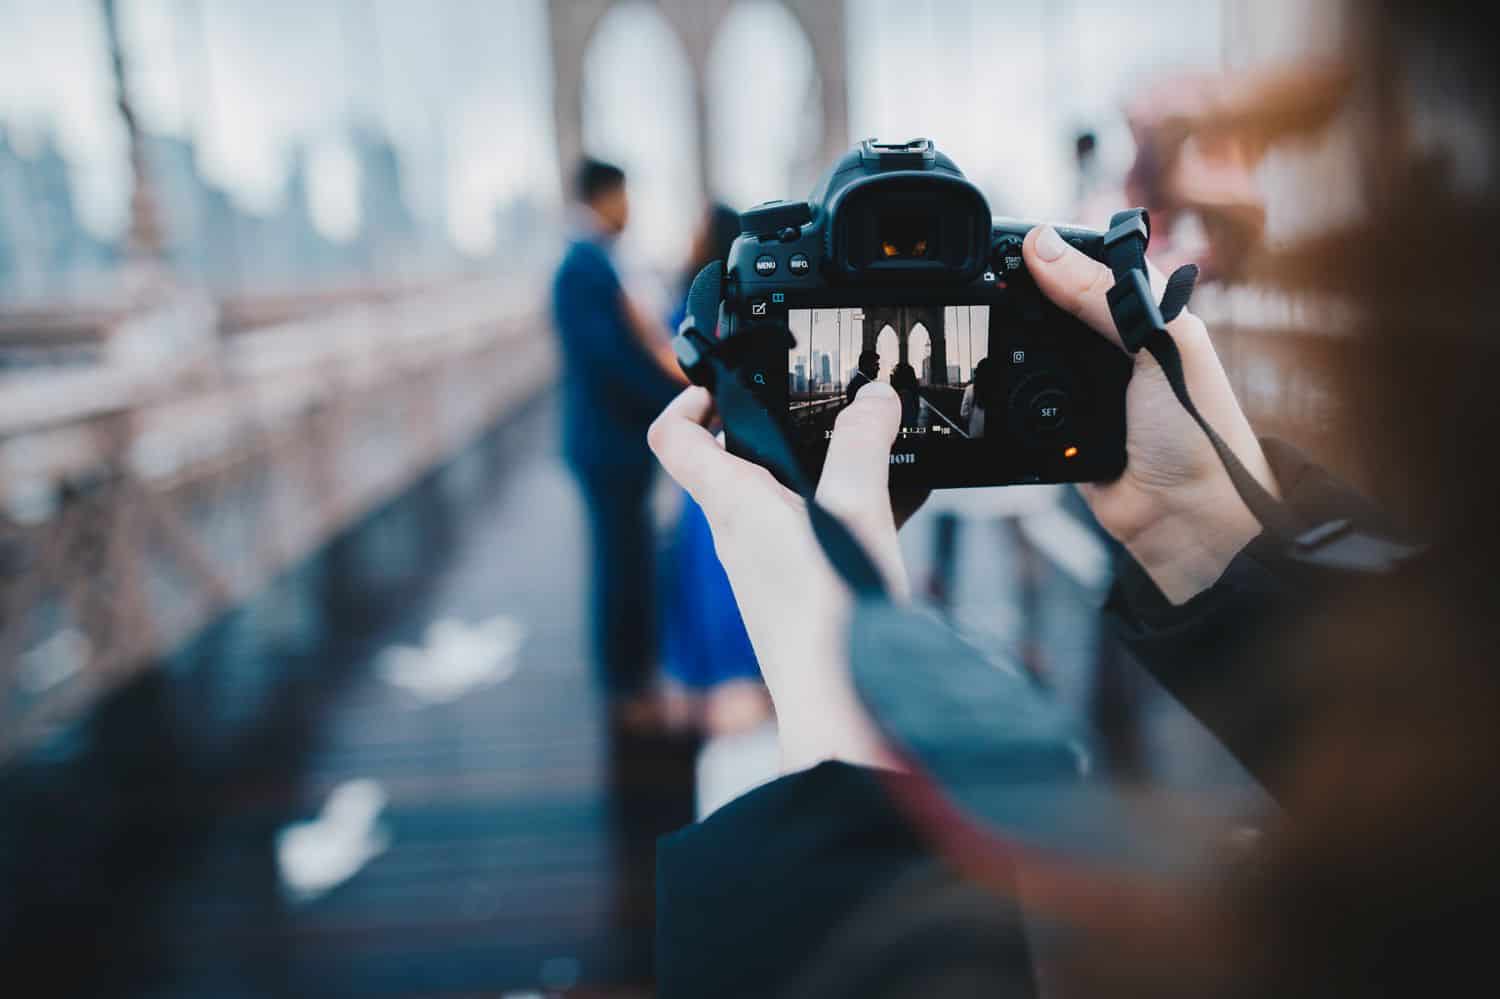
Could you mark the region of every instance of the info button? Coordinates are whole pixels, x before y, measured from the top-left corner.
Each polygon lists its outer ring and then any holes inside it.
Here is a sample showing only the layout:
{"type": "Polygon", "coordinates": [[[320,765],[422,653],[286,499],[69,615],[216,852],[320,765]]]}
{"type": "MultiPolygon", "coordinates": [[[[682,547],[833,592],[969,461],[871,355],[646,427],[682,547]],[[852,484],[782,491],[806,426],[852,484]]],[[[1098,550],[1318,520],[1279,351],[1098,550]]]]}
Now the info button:
{"type": "Polygon", "coordinates": [[[809,273],[810,269],[810,261],[806,254],[797,253],[790,258],[788,263],[790,273],[794,276],[801,277],[809,273]]]}

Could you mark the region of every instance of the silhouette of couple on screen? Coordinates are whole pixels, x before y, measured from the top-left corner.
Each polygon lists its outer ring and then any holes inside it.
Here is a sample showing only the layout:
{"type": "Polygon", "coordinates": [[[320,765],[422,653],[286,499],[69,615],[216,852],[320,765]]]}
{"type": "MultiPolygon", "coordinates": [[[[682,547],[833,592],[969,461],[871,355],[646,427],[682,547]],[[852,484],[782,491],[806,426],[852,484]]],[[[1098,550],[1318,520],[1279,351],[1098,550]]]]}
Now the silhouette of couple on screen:
{"type": "MultiPolygon", "coordinates": [[[[914,368],[908,363],[900,362],[892,370],[888,382],[897,392],[902,404],[902,427],[913,428],[919,426],[923,416],[919,380],[914,368]]],[[[852,403],[862,387],[878,380],[881,363],[880,355],[874,350],[865,350],[859,357],[857,370],[850,379],[846,392],[846,403],[852,403]]]]}

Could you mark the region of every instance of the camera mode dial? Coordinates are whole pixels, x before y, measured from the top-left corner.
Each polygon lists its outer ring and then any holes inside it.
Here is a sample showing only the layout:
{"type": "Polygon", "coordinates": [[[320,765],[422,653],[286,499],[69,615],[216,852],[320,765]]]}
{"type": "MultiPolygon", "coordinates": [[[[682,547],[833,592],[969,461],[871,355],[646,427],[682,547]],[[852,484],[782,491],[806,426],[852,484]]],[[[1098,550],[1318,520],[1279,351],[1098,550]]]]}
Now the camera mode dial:
{"type": "Polygon", "coordinates": [[[995,273],[1003,279],[1020,271],[1024,266],[1022,248],[1023,242],[1019,237],[1007,236],[995,242],[992,252],[992,265],[995,273]]]}

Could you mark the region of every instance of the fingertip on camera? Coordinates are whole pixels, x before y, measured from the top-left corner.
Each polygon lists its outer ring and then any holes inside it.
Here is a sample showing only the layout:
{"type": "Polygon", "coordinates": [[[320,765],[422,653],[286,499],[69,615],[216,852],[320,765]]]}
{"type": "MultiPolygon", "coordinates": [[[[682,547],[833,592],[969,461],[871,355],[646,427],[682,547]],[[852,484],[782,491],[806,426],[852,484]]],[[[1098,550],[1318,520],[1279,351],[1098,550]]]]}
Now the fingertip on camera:
{"type": "Polygon", "coordinates": [[[1033,239],[1033,247],[1037,255],[1043,262],[1052,263],[1058,261],[1066,254],[1068,247],[1056,229],[1049,225],[1038,226],[1034,232],[1033,239]]]}
{"type": "Polygon", "coordinates": [[[862,386],[856,394],[853,404],[882,399],[898,399],[895,389],[886,382],[875,381],[862,386]]]}

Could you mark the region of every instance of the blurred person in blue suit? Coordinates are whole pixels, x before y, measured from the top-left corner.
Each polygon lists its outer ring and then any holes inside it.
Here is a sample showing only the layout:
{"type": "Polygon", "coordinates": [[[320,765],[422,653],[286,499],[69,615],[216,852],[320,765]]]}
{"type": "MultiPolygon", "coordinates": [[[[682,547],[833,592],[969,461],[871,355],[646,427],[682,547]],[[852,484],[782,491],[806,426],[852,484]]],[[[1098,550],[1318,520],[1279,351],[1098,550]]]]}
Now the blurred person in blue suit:
{"type": "Polygon", "coordinates": [[[656,466],[644,439],[651,420],[686,382],[672,357],[666,330],[644,314],[623,287],[611,250],[631,216],[625,176],[620,167],[590,159],[581,163],[576,176],[577,209],[573,233],[552,285],[553,316],[563,352],[563,454],[580,484],[587,508],[593,553],[591,610],[594,654],[598,675],[617,719],[628,726],[653,727],[662,711],[653,691],[652,672],[656,660],[654,539],[647,504],[656,466]]]}

